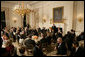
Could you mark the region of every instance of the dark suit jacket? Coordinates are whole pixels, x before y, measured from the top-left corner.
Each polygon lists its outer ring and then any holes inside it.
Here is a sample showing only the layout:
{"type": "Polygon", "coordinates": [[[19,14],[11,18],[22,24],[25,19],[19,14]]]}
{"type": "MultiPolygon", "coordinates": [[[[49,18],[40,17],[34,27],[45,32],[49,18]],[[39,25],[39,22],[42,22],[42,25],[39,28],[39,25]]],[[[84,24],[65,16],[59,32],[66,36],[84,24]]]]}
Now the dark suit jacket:
{"type": "Polygon", "coordinates": [[[52,28],[54,31],[55,34],[57,31],[57,30],[56,26],[52,26],[52,28]]]}
{"type": "Polygon", "coordinates": [[[79,41],[84,40],[84,35],[80,34],[82,35],[77,36],[77,40],[79,41]]]}
{"type": "Polygon", "coordinates": [[[57,35],[58,37],[62,37],[62,33],[58,33],[57,35]]]}
{"type": "Polygon", "coordinates": [[[74,52],[74,56],[83,56],[84,54],[83,50],[80,46],[76,52],[74,52]]]}
{"type": "MultiPolygon", "coordinates": [[[[56,29],[56,32],[58,32],[58,26],[56,29]]],[[[62,32],[62,28],[60,28],[61,33],[62,32]]]]}
{"type": "Polygon", "coordinates": [[[0,39],[0,49],[2,46],[3,41],[1,37],[0,39]]]}
{"type": "Polygon", "coordinates": [[[67,51],[67,49],[64,42],[62,42],[59,48],[58,46],[60,45],[57,45],[58,54],[57,52],[57,54],[64,55],[66,55],[67,51]]]}
{"type": "Polygon", "coordinates": [[[46,43],[46,41],[47,43],[46,38],[43,38],[39,41],[42,43],[46,43]]]}
{"type": "Polygon", "coordinates": [[[60,28],[61,33],[62,32],[62,28],[60,28]]]}
{"type": "Polygon", "coordinates": [[[49,43],[47,44],[51,44],[51,36],[47,36],[46,39],[46,41],[49,43]]]}
{"type": "Polygon", "coordinates": [[[21,37],[21,38],[25,39],[26,38],[26,34],[22,34],[21,37]]]}
{"type": "Polygon", "coordinates": [[[9,38],[9,34],[7,32],[3,33],[9,38]]]}
{"type": "Polygon", "coordinates": [[[43,56],[43,54],[42,49],[41,49],[36,46],[33,48],[33,56],[43,56]]]}
{"type": "Polygon", "coordinates": [[[26,25],[28,29],[30,26],[28,23],[27,25],[26,25]]]}

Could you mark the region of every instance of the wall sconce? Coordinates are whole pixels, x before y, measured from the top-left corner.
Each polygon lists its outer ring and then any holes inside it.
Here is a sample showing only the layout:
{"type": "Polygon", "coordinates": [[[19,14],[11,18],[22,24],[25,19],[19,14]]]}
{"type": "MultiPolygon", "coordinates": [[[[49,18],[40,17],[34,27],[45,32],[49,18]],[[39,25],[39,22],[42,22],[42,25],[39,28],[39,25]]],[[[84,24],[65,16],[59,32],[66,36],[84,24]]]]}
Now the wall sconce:
{"type": "Polygon", "coordinates": [[[82,16],[81,18],[80,16],[78,19],[79,22],[82,22],[83,20],[82,16]]]}
{"type": "Polygon", "coordinates": [[[45,15],[43,18],[43,22],[45,23],[47,18],[46,17],[45,15]]]}
{"type": "Polygon", "coordinates": [[[78,21],[80,22],[84,21],[83,20],[84,15],[83,14],[79,14],[77,17],[78,21]]]}
{"type": "Polygon", "coordinates": [[[14,20],[14,23],[16,23],[16,20],[14,20]]]}
{"type": "Polygon", "coordinates": [[[44,24],[46,21],[44,18],[43,20],[44,24]]]}
{"type": "Polygon", "coordinates": [[[13,20],[15,24],[17,20],[16,19],[15,17],[13,20]]]}
{"type": "Polygon", "coordinates": [[[50,19],[50,24],[54,23],[53,22],[53,19],[50,19]]]}

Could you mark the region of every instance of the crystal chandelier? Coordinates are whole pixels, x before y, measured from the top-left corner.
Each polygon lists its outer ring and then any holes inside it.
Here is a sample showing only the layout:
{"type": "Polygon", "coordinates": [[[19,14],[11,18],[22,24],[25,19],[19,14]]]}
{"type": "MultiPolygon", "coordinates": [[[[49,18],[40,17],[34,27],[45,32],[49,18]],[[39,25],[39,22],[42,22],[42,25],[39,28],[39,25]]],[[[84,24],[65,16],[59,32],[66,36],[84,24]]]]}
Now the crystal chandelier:
{"type": "Polygon", "coordinates": [[[22,4],[19,4],[18,8],[16,9],[15,10],[16,13],[22,16],[31,12],[32,10],[28,8],[27,9],[27,5],[24,6],[24,2],[20,3],[22,4]],[[25,6],[26,6],[26,7],[25,8],[25,6]]]}

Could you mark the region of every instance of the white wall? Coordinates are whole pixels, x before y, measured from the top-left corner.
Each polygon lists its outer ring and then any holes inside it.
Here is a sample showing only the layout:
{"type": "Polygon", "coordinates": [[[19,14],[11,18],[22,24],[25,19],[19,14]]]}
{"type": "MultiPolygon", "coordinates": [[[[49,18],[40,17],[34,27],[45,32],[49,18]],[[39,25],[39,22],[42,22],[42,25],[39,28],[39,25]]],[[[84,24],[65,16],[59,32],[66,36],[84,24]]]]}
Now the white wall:
{"type": "MultiPolygon", "coordinates": [[[[67,26],[66,25],[65,29],[68,29],[65,31],[68,31],[72,29],[72,25],[73,13],[73,1],[50,1],[48,2],[44,1],[43,4],[44,4],[42,8],[42,2],[37,4],[33,6],[34,10],[35,8],[39,8],[39,25],[41,28],[44,27],[48,28],[52,26],[52,24],[50,24],[50,19],[53,19],[53,8],[64,6],[64,18],[68,20],[66,22],[67,26]],[[42,21],[42,16],[44,15],[48,18],[46,20],[47,22],[43,24],[42,21]],[[42,10],[43,8],[43,12],[42,14],[42,10]],[[66,28],[66,27],[67,27],[67,28],[66,28]]],[[[64,25],[63,23],[56,23],[54,24],[58,27],[62,27],[64,30],[64,25]]]]}
{"type": "MultiPolygon", "coordinates": [[[[23,26],[23,22],[22,18],[24,18],[14,12],[14,8],[15,9],[17,4],[13,3],[1,2],[1,7],[2,9],[1,10],[6,12],[5,16],[6,14],[6,24],[8,28],[15,27],[22,27],[23,26]],[[16,20],[16,23],[14,23],[14,20],[16,20]]],[[[26,20],[28,24],[28,22],[30,20],[26,20]]],[[[27,19],[30,19],[28,17],[27,15],[27,19]]]]}
{"type": "Polygon", "coordinates": [[[10,27],[21,27],[22,25],[21,15],[20,17],[19,15],[14,13],[12,9],[10,9],[9,12],[10,23],[10,27]],[[16,23],[14,23],[14,20],[16,20],[16,23]]]}
{"type": "Polygon", "coordinates": [[[77,19],[76,24],[77,22],[76,27],[77,34],[79,34],[84,31],[84,1],[77,1],[77,19]],[[83,19],[82,22],[80,22],[77,20],[81,17],[83,19]]]}
{"type": "MultiPolygon", "coordinates": [[[[27,14],[27,21],[26,22],[30,24],[32,28],[35,28],[35,26],[38,27],[34,24],[38,24],[37,25],[39,24],[39,27],[42,27],[40,28],[44,27],[48,28],[52,26],[52,24],[50,24],[50,19],[53,19],[53,8],[64,6],[64,16],[63,16],[65,20],[66,18],[65,24],[63,23],[56,23],[54,24],[58,27],[62,27],[63,28],[63,32],[65,33],[73,28],[72,27],[73,21],[72,23],[73,15],[73,1],[43,1],[45,2],[40,2],[36,4],[32,5],[33,9],[38,9],[39,11],[38,10],[39,14],[39,17],[38,15],[39,19],[39,23],[36,23],[36,20],[33,14],[32,13],[28,16],[27,14]],[[44,15],[45,15],[47,19],[46,18],[46,23],[43,24],[42,19],[44,15]],[[42,5],[43,3],[43,7],[42,9],[42,5]],[[43,12],[42,10],[43,8],[43,12]]],[[[14,4],[10,5],[9,3],[3,4],[5,3],[1,3],[1,7],[4,8],[8,8],[4,10],[6,11],[6,20],[7,24],[6,22],[7,27],[21,27],[23,23],[22,24],[21,16],[17,15],[19,14],[14,14],[12,9],[16,6],[14,4]],[[14,19],[16,19],[17,20],[15,24],[13,20],[14,19]]],[[[79,24],[78,19],[77,17],[76,24],[76,28],[77,34],[78,34],[83,31],[84,31],[84,2],[78,1],[77,2],[77,16],[78,18],[81,14],[83,21],[80,23],[79,24]]]]}
{"type": "Polygon", "coordinates": [[[5,7],[3,7],[2,6],[1,11],[5,11],[5,15],[6,25],[9,29],[10,28],[10,24],[9,21],[10,23],[9,14],[9,8],[5,7]]]}
{"type": "Polygon", "coordinates": [[[22,23],[21,22],[21,17],[17,14],[14,13],[13,9],[15,6],[15,4],[5,3],[1,2],[1,7],[2,9],[0,10],[6,9],[3,11],[7,12],[5,13],[6,17],[6,22],[7,20],[6,24],[8,28],[15,27],[21,27],[22,23]],[[16,19],[16,23],[14,23],[14,19],[16,19]],[[7,9],[8,9],[8,10],[7,11],[7,9]]]}

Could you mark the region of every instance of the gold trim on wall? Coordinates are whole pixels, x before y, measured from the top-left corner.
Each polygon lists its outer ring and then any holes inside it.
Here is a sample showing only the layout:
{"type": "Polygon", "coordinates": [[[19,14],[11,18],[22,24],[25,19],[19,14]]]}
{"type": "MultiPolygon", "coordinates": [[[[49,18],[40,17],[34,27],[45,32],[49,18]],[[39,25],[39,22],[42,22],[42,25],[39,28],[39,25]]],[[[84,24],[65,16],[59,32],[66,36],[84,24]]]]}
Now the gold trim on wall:
{"type": "Polygon", "coordinates": [[[55,23],[64,23],[63,17],[64,15],[64,6],[60,6],[62,7],[55,7],[58,8],[62,8],[62,19],[58,21],[54,22],[54,9],[56,8],[53,8],[53,20],[52,18],[54,24],[55,23]]]}

